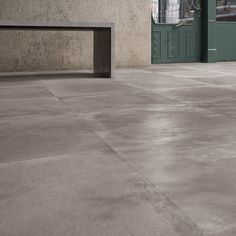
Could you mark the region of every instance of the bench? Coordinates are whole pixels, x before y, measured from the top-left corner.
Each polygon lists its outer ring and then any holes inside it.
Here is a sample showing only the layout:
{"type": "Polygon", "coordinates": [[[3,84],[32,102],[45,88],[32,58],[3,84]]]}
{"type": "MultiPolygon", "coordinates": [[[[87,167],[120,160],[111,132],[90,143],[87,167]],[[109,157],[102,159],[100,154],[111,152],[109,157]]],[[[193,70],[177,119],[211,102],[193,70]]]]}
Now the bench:
{"type": "Polygon", "coordinates": [[[115,47],[114,43],[115,39],[115,27],[114,23],[102,23],[94,22],[96,23],[82,22],[29,22],[7,21],[0,21],[0,30],[28,30],[33,31],[31,30],[46,31],[94,31],[94,44],[93,42],[94,54],[93,58],[94,66],[94,74],[97,76],[107,78],[114,78],[115,58],[115,47]]]}

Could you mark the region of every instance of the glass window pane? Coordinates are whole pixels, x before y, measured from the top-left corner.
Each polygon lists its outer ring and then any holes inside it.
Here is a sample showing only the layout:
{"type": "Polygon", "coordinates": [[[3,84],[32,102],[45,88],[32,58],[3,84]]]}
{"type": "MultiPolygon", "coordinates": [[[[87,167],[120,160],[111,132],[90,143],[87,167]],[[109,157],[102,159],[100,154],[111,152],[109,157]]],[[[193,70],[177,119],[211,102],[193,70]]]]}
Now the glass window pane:
{"type": "Polygon", "coordinates": [[[153,0],[152,3],[152,13],[153,19],[155,23],[156,23],[179,24],[181,21],[190,22],[193,20],[194,12],[194,5],[196,8],[197,2],[200,0],[153,0]]]}
{"type": "Polygon", "coordinates": [[[217,21],[236,21],[236,0],[216,0],[216,17],[217,21]]]}

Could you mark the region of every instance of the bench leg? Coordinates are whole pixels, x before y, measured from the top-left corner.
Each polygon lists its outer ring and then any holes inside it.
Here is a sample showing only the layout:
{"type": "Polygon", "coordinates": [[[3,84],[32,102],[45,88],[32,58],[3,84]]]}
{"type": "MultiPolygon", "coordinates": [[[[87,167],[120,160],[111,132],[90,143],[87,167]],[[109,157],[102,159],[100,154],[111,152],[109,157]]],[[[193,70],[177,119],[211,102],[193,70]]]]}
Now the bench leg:
{"type": "Polygon", "coordinates": [[[94,30],[94,72],[95,76],[96,76],[107,78],[113,78],[114,76],[114,34],[113,29],[98,29],[94,30]]]}

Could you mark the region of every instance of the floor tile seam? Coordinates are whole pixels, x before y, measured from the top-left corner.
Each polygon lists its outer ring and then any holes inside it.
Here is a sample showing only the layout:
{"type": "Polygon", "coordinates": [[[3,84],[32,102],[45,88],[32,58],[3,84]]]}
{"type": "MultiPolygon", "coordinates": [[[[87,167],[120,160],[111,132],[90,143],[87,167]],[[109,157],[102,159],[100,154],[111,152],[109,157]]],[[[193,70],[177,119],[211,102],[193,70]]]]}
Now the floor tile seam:
{"type": "Polygon", "coordinates": [[[75,111],[63,101],[61,97],[56,96],[50,89],[50,87],[49,89],[45,83],[42,82],[44,81],[40,81],[45,89],[49,91],[52,96],[61,104],[63,104],[63,107],[68,109],[70,115],[73,114],[73,116],[78,117],[75,111]],[[71,112],[73,113],[70,113],[71,112]]]}
{"type": "MultiPolygon", "coordinates": [[[[145,178],[141,177],[140,179],[141,181],[145,181],[144,184],[145,189],[150,186],[150,187],[154,189],[154,193],[155,195],[157,194],[163,197],[165,201],[166,201],[171,204],[170,205],[171,209],[176,210],[175,212],[177,211],[177,215],[180,215],[183,219],[184,223],[185,223],[190,226],[193,225],[195,231],[196,229],[199,234],[199,236],[210,236],[202,229],[201,229],[199,225],[183,210],[173,201],[164,193],[158,188],[156,184],[152,183],[148,178],[145,178]]],[[[147,192],[147,194],[153,195],[153,194],[150,190],[146,190],[147,192]]],[[[154,206],[154,208],[156,203],[155,200],[151,202],[154,206]]],[[[172,216],[175,215],[176,215],[176,213],[173,214],[171,215],[171,213],[166,213],[169,214],[172,216]]],[[[165,216],[163,217],[167,218],[167,220],[169,219],[165,216]]]]}
{"type": "MultiPolygon", "coordinates": [[[[191,107],[193,108],[197,108],[203,110],[205,110],[210,113],[213,114],[226,118],[233,121],[236,120],[236,116],[235,118],[224,115],[214,111],[208,109],[208,108],[201,106],[201,104],[197,104],[194,102],[189,102],[191,103],[186,103],[187,107],[189,104],[191,109],[191,107]]],[[[219,101],[220,102],[232,102],[230,101],[236,102],[236,98],[235,100],[227,101],[229,100],[219,100],[215,101],[217,100],[212,101],[212,102],[216,101],[215,102],[219,101]]],[[[208,101],[206,102],[205,103],[205,104],[209,104],[209,101],[208,101]]],[[[204,105],[204,102],[203,103],[204,105]]]]}
{"type": "Polygon", "coordinates": [[[137,72],[141,71],[145,71],[145,68],[147,67],[127,67],[123,68],[116,68],[116,72],[117,71],[116,73],[121,71],[128,71],[130,70],[139,71],[137,72]]]}
{"type": "Polygon", "coordinates": [[[208,85],[214,85],[214,84],[207,82],[202,81],[198,81],[196,77],[196,79],[187,77],[188,78],[184,78],[184,79],[194,82],[196,82],[208,85]]]}
{"type": "MultiPolygon", "coordinates": [[[[126,162],[127,166],[128,164],[124,158],[120,156],[116,151],[117,150],[115,150],[106,142],[104,140],[99,134],[97,134],[96,130],[93,129],[95,128],[91,128],[91,131],[92,129],[94,133],[95,132],[104,143],[105,144],[107,145],[115,151],[115,153],[117,153],[116,157],[117,155],[117,159],[118,158],[124,162],[126,162]]],[[[155,189],[157,189],[160,195],[161,192],[163,195],[163,196],[167,197],[158,189],[156,185],[154,185],[155,189]]],[[[86,121],[88,120],[86,120],[82,117],[82,118],[86,123],[89,123],[86,121]]],[[[195,222],[193,221],[195,224],[197,228],[199,228],[195,222]]],[[[181,211],[181,209],[180,209],[176,206],[179,211],[181,211]]],[[[64,102],[58,98],[57,99],[62,102],[64,102]]],[[[76,114],[77,117],[78,115],[78,114],[73,110],[76,114]]],[[[141,180],[142,179],[144,178],[140,176],[141,180]]],[[[182,213],[187,216],[189,218],[184,212],[182,213]]],[[[131,166],[129,167],[133,169],[133,167],[131,166]]],[[[176,205],[175,204],[175,203],[172,202],[172,204],[176,205]]],[[[91,126],[89,124],[88,124],[89,126],[90,128],[91,126]]],[[[66,103],[65,105],[67,106],[66,103]]]]}
{"type": "MultiPolygon", "coordinates": [[[[83,121],[87,124],[87,128],[92,132],[100,139],[101,139],[100,135],[98,135],[94,128],[91,125],[82,115],[75,110],[73,109],[74,108],[65,103],[61,97],[59,97],[55,96],[60,103],[61,103],[69,109],[67,110],[70,110],[74,117],[76,117],[83,121]]],[[[102,138],[102,142],[105,144],[103,140],[102,138]]]]}
{"type": "MultiPolygon", "coordinates": [[[[187,70],[187,72],[209,72],[220,73],[229,75],[233,75],[233,73],[232,72],[228,72],[222,71],[222,68],[218,70],[215,68],[209,68],[209,67],[207,64],[206,67],[190,67],[183,65],[184,66],[174,67],[170,67],[174,69],[177,68],[177,71],[172,71],[175,72],[179,72],[178,68],[179,69],[187,70]]],[[[165,74],[166,72],[169,73],[167,71],[163,71],[165,74]]],[[[165,68],[170,68],[168,67],[162,67],[165,68]]],[[[156,68],[158,69],[158,67],[153,67],[156,68]]],[[[180,72],[182,72],[181,70],[180,72]]]]}
{"type": "Polygon", "coordinates": [[[164,88],[150,89],[147,91],[153,91],[154,93],[159,91],[163,92],[161,91],[170,91],[175,90],[188,89],[203,88],[214,87],[213,85],[209,84],[205,84],[203,85],[183,86],[174,87],[164,88]]]}
{"type": "MultiPolygon", "coordinates": [[[[88,93],[84,93],[79,95],[78,93],[70,95],[70,96],[67,95],[63,96],[57,95],[53,95],[59,98],[64,98],[77,97],[81,97],[96,96],[103,96],[108,94],[115,95],[123,95],[124,91],[120,92],[115,92],[107,91],[103,91],[105,92],[101,92],[95,93],[94,92],[88,93]]],[[[141,89],[137,90],[137,89],[135,90],[128,90],[125,92],[136,92],[141,91],[141,89]]]]}
{"type": "Polygon", "coordinates": [[[25,102],[23,101],[29,101],[30,98],[30,102],[35,100],[39,101],[48,100],[52,101],[56,101],[55,96],[45,96],[47,97],[43,96],[44,97],[40,96],[39,97],[25,98],[1,98],[0,103],[3,101],[4,102],[8,101],[9,100],[13,101],[13,100],[25,102]]]}
{"type": "MultiPolygon", "coordinates": [[[[198,72],[211,73],[216,71],[202,70],[186,70],[188,71],[184,70],[176,70],[172,69],[174,70],[164,71],[156,71],[153,73],[163,74],[161,75],[176,76],[180,76],[180,74],[183,74],[183,72],[187,72],[190,76],[191,73],[200,73],[198,72]]],[[[185,74],[187,73],[184,73],[185,74]]]]}
{"type": "MultiPolygon", "coordinates": [[[[189,104],[194,104],[199,103],[204,104],[215,103],[219,103],[232,102],[236,102],[236,97],[235,99],[231,99],[231,97],[226,97],[222,99],[222,98],[217,99],[213,98],[215,99],[200,100],[188,101],[184,101],[184,103],[189,104]]],[[[182,100],[178,100],[181,102],[181,101],[183,102],[182,100]]]]}
{"type": "MultiPolygon", "coordinates": [[[[182,87],[166,88],[160,88],[154,89],[148,88],[144,88],[137,85],[130,84],[130,82],[126,83],[129,84],[135,87],[142,89],[143,91],[150,92],[154,94],[158,93],[158,94],[162,96],[164,95],[158,92],[168,91],[182,89],[197,88],[213,87],[213,85],[209,84],[201,85],[182,87]]],[[[176,100],[175,99],[164,96],[164,97],[172,100],[176,100]]]]}
{"type": "MultiPolygon", "coordinates": [[[[138,173],[138,170],[130,165],[123,156],[119,153],[102,137],[100,135],[95,129],[87,120],[82,117],[76,112],[74,113],[81,119],[88,124],[89,129],[95,133],[99,138],[102,142],[102,143],[108,147],[115,153],[117,158],[121,161],[125,163],[129,168],[133,170],[137,173],[138,173]]],[[[158,189],[156,185],[152,184],[153,187],[155,187],[156,191],[160,194],[166,199],[172,203],[176,208],[177,209],[181,212],[183,212],[177,206],[177,205],[168,198],[167,197],[167,196],[158,189]]],[[[140,180],[145,180],[145,182],[149,183],[149,181],[144,179],[144,177],[140,176],[140,173],[139,176],[140,180]]],[[[184,212],[182,213],[187,216],[189,218],[184,212]]],[[[199,227],[196,224],[197,228],[199,227]]],[[[192,222],[194,222],[193,220],[192,222]]]]}
{"type": "Polygon", "coordinates": [[[198,69],[194,67],[190,67],[182,66],[176,67],[172,66],[168,67],[161,67],[157,66],[159,67],[146,67],[146,70],[155,69],[177,69],[178,72],[179,70],[183,71],[181,70],[186,71],[184,70],[192,71],[192,70],[196,71],[198,69]]]}
{"type": "Polygon", "coordinates": [[[45,87],[45,91],[46,90],[50,93],[52,97],[54,97],[58,99],[56,95],[49,89],[45,83],[44,84],[42,80],[39,80],[43,87],[44,89],[45,87]]]}
{"type": "MultiPolygon", "coordinates": [[[[153,73],[168,77],[183,78],[181,79],[193,78],[191,79],[196,78],[221,78],[223,76],[230,77],[235,75],[233,74],[225,74],[224,72],[220,72],[222,73],[217,75],[212,76],[214,75],[202,76],[201,77],[198,75],[183,75],[179,73],[180,74],[174,74],[175,72],[155,72],[153,73]]],[[[198,72],[206,72],[204,71],[195,71],[198,72]]],[[[217,73],[219,73],[218,71],[217,73]]]]}
{"type": "MultiPolygon", "coordinates": [[[[179,213],[180,212],[184,217],[186,217],[191,220],[190,221],[194,223],[195,227],[203,233],[202,236],[207,236],[199,227],[196,222],[195,222],[183,211],[169,198],[153,183],[151,182],[146,178],[140,175],[139,171],[138,169],[133,167],[132,165],[128,163],[125,157],[118,151],[109,144],[104,138],[99,135],[96,130],[92,127],[91,130],[92,128],[97,135],[98,135],[105,145],[106,145],[112,150],[116,153],[116,157],[121,161],[125,163],[127,167],[136,173],[137,173],[138,177],[139,180],[144,183],[144,187],[147,183],[147,185],[152,186],[159,195],[160,195],[166,200],[171,203],[171,205],[175,207],[179,213]]],[[[145,187],[145,192],[148,194],[150,194],[146,189],[145,187]]],[[[85,122],[86,122],[91,126],[87,121],[86,119],[85,122]]],[[[188,224],[190,223],[186,222],[184,222],[188,224]]]]}
{"type": "MultiPolygon", "coordinates": [[[[105,145],[111,149],[116,155],[117,158],[121,161],[125,163],[127,167],[128,167],[136,173],[138,174],[138,178],[142,181],[144,181],[149,184],[152,184],[153,188],[157,191],[158,194],[162,196],[169,202],[174,206],[175,206],[178,211],[179,212],[186,217],[192,221],[190,222],[193,222],[198,230],[202,231],[196,223],[171,200],[163,193],[162,192],[156,185],[152,183],[148,180],[139,174],[139,171],[128,163],[123,155],[121,154],[106,141],[95,129],[86,119],[82,117],[76,112],[77,116],[82,119],[88,124],[89,129],[95,133],[103,143],[105,145]]],[[[208,236],[204,233],[201,235],[206,236],[208,236]]],[[[189,223],[187,222],[186,222],[187,224],[189,223]]]]}
{"type": "Polygon", "coordinates": [[[203,107],[200,105],[197,105],[197,104],[193,106],[199,108],[203,110],[207,110],[209,112],[213,114],[215,114],[222,117],[226,118],[233,121],[236,120],[236,116],[235,118],[233,117],[228,116],[217,112],[215,111],[214,111],[207,109],[209,108],[203,107]]]}
{"type": "Polygon", "coordinates": [[[169,104],[151,105],[146,105],[138,106],[130,108],[126,107],[128,108],[117,109],[116,107],[112,109],[116,109],[115,110],[103,109],[99,112],[76,112],[80,115],[84,117],[85,116],[89,116],[98,115],[102,113],[109,114],[120,114],[125,113],[131,111],[157,111],[163,108],[163,109],[167,107],[169,108],[174,107],[178,108],[179,107],[183,108],[186,107],[190,107],[189,104],[185,103],[179,103],[177,104],[169,104]]]}
{"type": "MultiPolygon", "coordinates": [[[[68,109],[69,106],[70,108],[71,112],[76,113],[83,118],[86,116],[90,116],[103,113],[113,114],[117,114],[124,113],[131,110],[138,111],[147,111],[151,110],[151,111],[156,108],[167,107],[181,107],[198,108],[206,110],[211,113],[216,114],[225,118],[232,119],[234,120],[234,118],[227,116],[221,114],[207,109],[208,108],[203,107],[199,104],[195,104],[200,102],[198,101],[194,102],[194,101],[185,102],[181,100],[173,99],[175,98],[170,98],[162,94],[158,94],[173,101],[177,102],[178,103],[168,104],[160,104],[154,105],[156,104],[148,105],[138,105],[134,107],[131,108],[131,109],[127,107],[120,107],[120,109],[119,110],[117,106],[115,109],[116,110],[102,109],[102,112],[79,112],[73,109],[73,107],[70,107],[71,106],[63,101],[62,101],[68,109]]],[[[212,102],[229,102],[229,100],[217,100],[212,100],[212,102]]],[[[206,103],[203,99],[202,104],[209,103],[209,101],[206,101],[206,103]]],[[[230,100],[231,101],[236,101],[236,99],[234,100],[230,100]]],[[[156,94],[155,91],[154,94],[156,94]]]]}
{"type": "Polygon", "coordinates": [[[74,94],[73,96],[73,94],[69,96],[58,96],[54,95],[57,97],[61,99],[66,99],[79,97],[78,98],[82,97],[80,98],[95,97],[100,97],[108,95],[122,95],[122,96],[127,94],[130,95],[143,92],[143,90],[141,89],[138,90],[133,90],[118,92],[107,92],[107,91],[99,93],[93,93],[93,92],[86,94],[74,94]]]}
{"type": "MultiPolygon", "coordinates": [[[[207,72],[210,72],[222,74],[222,76],[235,76],[235,74],[231,72],[227,72],[219,70],[214,69],[210,69],[209,71],[208,69],[207,72]]],[[[206,72],[206,70],[201,69],[201,70],[198,71],[206,72]]]]}
{"type": "MultiPolygon", "coordinates": [[[[197,68],[193,70],[195,71],[193,72],[204,72],[217,73],[228,76],[230,76],[235,75],[231,72],[227,72],[219,70],[214,69],[210,69],[206,70],[206,69],[197,68]]],[[[186,67],[184,68],[189,68],[187,67],[186,67]]]]}
{"type": "Polygon", "coordinates": [[[124,82],[126,81],[122,82],[126,85],[128,85],[138,89],[146,91],[147,90],[149,89],[147,89],[142,87],[134,84],[131,83],[133,82],[124,82]]]}
{"type": "MultiPolygon", "coordinates": [[[[12,114],[4,116],[4,117],[0,115],[0,125],[3,122],[9,121],[10,122],[16,120],[16,121],[18,120],[19,122],[19,119],[22,120],[25,118],[25,120],[35,120],[35,118],[39,118],[47,120],[58,118],[67,118],[71,117],[72,113],[63,114],[61,113],[56,113],[40,112],[42,113],[32,114],[12,114]]],[[[36,112],[41,111],[39,110],[37,111],[33,111],[36,112]]]]}
{"type": "MultiPolygon", "coordinates": [[[[189,79],[196,81],[198,81],[197,78],[198,79],[203,79],[201,78],[207,79],[218,78],[216,79],[220,78],[219,79],[223,77],[223,75],[221,76],[189,76],[185,75],[187,76],[179,75],[168,75],[168,78],[175,79],[180,79],[191,80],[189,79]]],[[[209,82],[207,82],[200,81],[199,82],[208,84],[207,83],[209,82]]]]}
{"type": "MultiPolygon", "coordinates": [[[[112,113],[117,114],[127,112],[132,110],[135,111],[152,111],[159,110],[165,107],[190,107],[191,104],[186,103],[172,104],[168,104],[163,103],[163,104],[142,105],[136,105],[132,106],[132,108],[125,106],[118,106],[111,108],[113,109],[107,108],[103,108],[99,110],[101,111],[89,112],[79,112],[74,110],[70,110],[69,109],[68,107],[72,107],[70,108],[73,109],[73,108],[69,103],[67,107],[69,114],[60,113],[52,111],[51,113],[45,113],[49,111],[42,112],[40,115],[39,113],[35,114],[26,114],[28,110],[23,112],[25,112],[25,114],[15,114],[13,113],[11,118],[15,119],[23,117],[29,118],[40,117],[46,117],[50,116],[55,117],[67,117],[67,115],[70,115],[76,112],[80,115],[84,116],[89,115],[87,116],[94,115],[104,113],[108,113],[108,114],[112,113]]],[[[39,110],[35,110],[34,112],[41,111],[39,110]]],[[[6,116],[4,116],[8,118],[10,117],[6,116]]]]}
{"type": "MultiPolygon", "coordinates": [[[[16,97],[12,97],[4,98],[4,97],[2,98],[0,94],[0,100],[3,101],[9,100],[10,101],[18,100],[19,101],[27,100],[28,98],[28,100],[31,99],[41,99],[42,97],[43,96],[38,95],[40,96],[28,97],[29,98],[25,97],[24,98],[16,97]]],[[[44,98],[49,99],[49,98],[53,98],[54,96],[49,95],[47,96],[43,95],[44,98]]]]}
{"type": "MultiPolygon", "coordinates": [[[[153,183],[146,178],[140,175],[138,169],[133,167],[133,166],[126,161],[125,157],[121,154],[115,149],[107,142],[101,137],[101,139],[103,139],[105,144],[106,144],[118,155],[116,155],[120,160],[126,164],[126,166],[136,173],[137,173],[139,181],[143,183],[143,187],[145,188],[145,192],[149,195],[150,195],[145,186],[151,186],[155,191],[159,195],[160,195],[176,209],[182,215],[194,223],[195,227],[200,231],[202,231],[202,235],[205,236],[207,236],[199,227],[196,222],[195,223],[191,217],[190,217],[175,204],[169,197],[165,194],[153,183]]],[[[190,223],[186,222],[184,223],[188,224],[190,223]]]]}
{"type": "MultiPolygon", "coordinates": [[[[82,112],[74,111],[83,117],[88,116],[98,115],[102,113],[111,114],[118,114],[127,112],[132,110],[133,111],[157,111],[163,108],[170,108],[174,107],[179,108],[177,107],[184,108],[189,108],[189,109],[193,108],[197,108],[204,109],[212,113],[216,113],[218,115],[223,116],[222,114],[211,111],[204,107],[199,104],[199,101],[193,102],[192,101],[186,102],[179,100],[174,99],[172,98],[171,100],[178,102],[176,103],[170,104],[172,103],[167,104],[163,103],[148,105],[136,105],[131,108],[123,106],[124,107],[118,107],[112,108],[116,110],[114,110],[107,108],[101,109],[101,111],[97,112],[82,112]]],[[[211,102],[236,102],[236,100],[214,100],[211,102]]],[[[202,104],[209,104],[209,101],[202,101],[202,104]]],[[[165,97],[169,99],[171,98],[167,97],[165,97]]],[[[165,96],[163,95],[162,95],[163,97],[165,96]]],[[[226,116],[225,116],[225,117],[229,118],[226,116]]]]}
{"type": "Polygon", "coordinates": [[[197,88],[215,88],[230,89],[231,91],[235,91],[236,89],[232,89],[231,86],[233,85],[223,84],[207,84],[203,85],[190,86],[178,87],[180,86],[173,88],[161,88],[160,90],[166,91],[164,90],[174,90],[185,89],[194,88],[192,89],[197,88]]]}
{"type": "Polygon", "coordinates": [[[3,168],[19,164],[28,163],[37,163],[41,161],[54,160],[56,161],[60,159],[61,160],[69,158],[73,158],[73,156],[69,153],[67,154],[55,155],[49,156],[45,156],[34,158],[22,160],[18,160],[6,162],[0,162],[0,168],[3,168]]]}
{"type": "Polygon", "coordinates": [[[200,103],[204,104],[205,103],[211,103],[215,102],[213,103],[228,102],[236,102],[236,99],[230,99],[230,97],[227,97],[223,99],[219,98],[220,99],[208,99],[207,101],[205,100],[191,100],[185,101],[185,100],[172,97],[169,96],[161,93],[161,95],[166,97],[167,98],[177,102],[187,104],[185,105],[200,103]]]}

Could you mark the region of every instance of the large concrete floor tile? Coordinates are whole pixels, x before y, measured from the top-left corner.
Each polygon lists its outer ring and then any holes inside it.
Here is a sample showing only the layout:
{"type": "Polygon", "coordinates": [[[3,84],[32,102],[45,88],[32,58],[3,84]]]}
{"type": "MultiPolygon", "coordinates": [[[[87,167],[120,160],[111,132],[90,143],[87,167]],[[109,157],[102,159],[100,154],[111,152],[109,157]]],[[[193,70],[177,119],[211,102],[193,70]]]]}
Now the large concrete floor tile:
{"type": "Polygon", "coordinates": [[[144,68],[146,70],[152,72],[171,72],[169,71],[181,72],[185,73],[187,71],[197,71],[193,68],[189,68],[178,66],[177,68],[177,66],[172,64],[172,65],[163,64],[161,65],[151,66],[144,68]]]}
{"type": "Polygon", "coordinates": [[[94,132],[93,132],[87,127],[86,123],[73,116],[31,116],[29,117],[16,117],[9,120],[7,119],[1,120],[0,125],[0,145],[1,149],[0,156],[0,162],[5,162],[18,161],[28,159],[32,159],[47,156],[90,151],[94,148],[99,148],[101,143],[101,142],[94,132]]]}
{"type": "Polygon", "coordinates": [[[227,88],[214,86],[209,86],[207,87],[199,87],[181,88],[166,90],[160,91],[159,93],[163,95],[172,99],[175,99],[179,101],[189,103],[187,102],[194,103],[214,102],[223,101],[236,101],[236,91],[227,88]]]}
{"type": "Polygon", "coordinates": [[[165,72],[158,72],[161,74],[173,77],[186,78],[190,79],[202,77],[208,78],[206,77],[220,77],[224,76],[225,73],[220,71],[212,70],[185,70],[185,72],[181,71],[169,70],[171,71],[165,72]]]}
{"type": "Polygon", "coordinates": [[[194,78],[192,79],[199,82],[201,82],[214,85],[231,85],[236,84],[236,76],[228,75],[223,75],[225,76],[214,77],[216,76],[210,77],[199,77],[201,76],[194,78]]]}
{"type": "Polygon", "coordinates": [[[18,86],[1,86],[1,81],[0,84],[0,99],[17,99],[26,98],[30,99],[33,98],[46,97],[50,97],[54,96],[41,84],[42,85],[36,85],[18,86]]]}
{"type": "Polygon", "coordinates": [[[164,193],[165,193],[199,225],[208,235],[217,236],[224,235],[231,236],[235,235],[236,225],[235,197],[236,191],[236,187],[234,179],[236,166],[235,157],[235,153],[229,157],[227,152],[220,153],[224,155],[223,157],[216,154],[205,159],[206,160],[191,160],[183,159],[183,165],[181,166],[177,159],[170,164],[172,180],[167,184],[159,186],[164,193]]]}
{"type": "Polygon", "coordinates": [[[34,75],[16,80],[2,79],[0,85],[0,235],[7,236],[75,235],[90,236],[127,236],[133,235],[142,236],[236,236],[236,207],[235,203],[236,189],[235,180],[236,128],[235,112],[236,92],[234,83],[235,63],[202,64],[198,63],[153,65],[146,68],[116,70],[116,80],[81,77],[76,74],[34,75]]]}
{"type": "Polygon", "coordinates": [[[223,116],[230,117],[228,118],[236,119],[236,101],[218,101],[220,102],[216,102],[202,103],[198,106],[208,110],[218,114],[221,114],[223,116]]]}
{"type": "Polygon", "coordinates": [[[51,97],[53,96],[48,89],[46,89],[44,85],[38,80],[34,78],[26,78],[25,81],[23,77],[17,78],[13,77],[13,78],[9,77],[5,78],[6,77],[0,77],[0,99],[23,99],[21,98],[27,99],[47,97],[51,97]]]}
{"type": "Polygon", "coordinates": [[[101,94],[113,93],[117,93],[125,91],[130,91],[137,90],[137,89],[130,86],[124,85],[112,79],[97,79],[95,78],[87,79],[73,78],[75,79],[55,80],[44,80],[42,81],[45,85],[55,96],[60,97],[68,97],[72,96],[101,94]]]}
{"type": "Polygon", "coordinates": [[[155,143],[164,144],[184,140],[188,142],[188,140],[199,142],[211,142],[215,140],[222,139],[229,140],[235,137],[235,130],[231,129],[235,124],[235,120],[223,119],[221,115],[213,113],[201,108],[185,106],[167,106],[167,107],[133,110],[114,113],[106,113],[86,115],[84,117],[105,140],[115,146],[124,146],[132,144],[155,143]]]}
{"type": "Polygon", "coordinates": [[[133,69],[130,68],[126,69],[117,69],[115,75],[115,80],[122,81],[130,80],[135,79],[142,79],[148,77],[152,75],[152,72],[147,70],[145,69],[147,68],[139,69],[133,69]]]}
{"type": "Polygon", "coordinates": [[[80,96],[75,96],[64,98],[62,98],[62,101],[73,110],[79,113],[100,113],[108,111],[111,112],[117,112],[121,110],[126,110],[151,107],[155,107],[175,105],[177,103],[172,100],[160,95],[156,93],[151,93],[148,91],[134,91],[126,92],[128,91],[123,91],[118,94],[102,94],[98,95],[80,96]]]}
{"type": "Polygon", "coordinates": [[[143,176],[160,189],[168,198],[173,200],[182,210],[194,220],[201,229],[209,235],[216,236],[224,235],[231,236],[235,234],[236,218],[235,203],[236,185],[234,180],[236,164],[235,156],[236,150],[236,144],[235,140],[224,142],[223,140],[216,142],[208,143],[199,145],[195,143],[175,143],[163,145],[146,144],[142,145],[132,145],[128,147],[122,147],[115,149],[129,165],[137,169],[140,173],[143,176]]]}
{"type": "Polygon", "coordinates": [[[208,84],[198,81],[191,80],[187,79],[179,78],[174,78],[171,80],[167,77],[163,77],[158,74],[154,74],[154,75],[146,77],[145,79],[144,77],[141,79],[134,79],[130,81],[127,78],[127,83],[128,85],[132,85],[135,87],[140,88],[145,90],[156,91],[161,90],[159,89],[172,88],[191,87],[197,87],[208,86],[208,84]]]}
{"type": "Polygon", "coordinates": [[[6,87],[21,87],[36,86],[40,86],[42,85],[41,81],[32,76],[23,75],[9,76],[1,76],[1,72],[0,74],[0,86],[1,88],[6,87]]]}
{"type": "Polygon", "coordinates": [[[43,116],[47,117],[48,116],[58,116],[68,114],[72,114],[72,113],[68,107],[67,107],[62,103],[55,97],[44,97],[42,98],[38,97],[40,98],[22,99],[4,99],[0,100],[0,118],[3,119],[14,119],[17,117],[21,117],[38,116],[42,117],[43,116]]]}
{"type": "Polygon", "coordinates": [[[97,152],[92,155],[68,156],[61,156],[14,163],[0,164],[0,227],[1,235],[22,236],[53,236],[76,235],[91,236],[97,235],[102,236],[128,236],[132,235],[149,236],[155,235],[162,236],[204,236],[203,232],[184,214],[170,201],[148,183],[140,179],[124,162],[119,160],[114,152],[109,148],[104,152],[97,152]]]}

